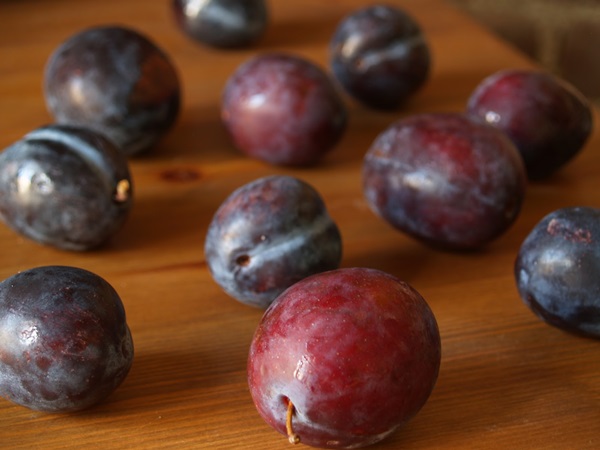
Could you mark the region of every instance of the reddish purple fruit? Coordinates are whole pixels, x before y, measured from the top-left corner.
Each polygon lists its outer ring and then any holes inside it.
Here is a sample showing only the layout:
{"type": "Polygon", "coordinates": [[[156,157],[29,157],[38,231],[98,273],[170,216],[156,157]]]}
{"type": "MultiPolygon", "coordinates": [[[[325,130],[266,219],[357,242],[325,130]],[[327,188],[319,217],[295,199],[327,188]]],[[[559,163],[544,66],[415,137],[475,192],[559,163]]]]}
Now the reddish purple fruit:
{"type": "Polygon", "coordinates": [[[342,20],[331,39],[330,48],[330,63],[334,74],[344,89],[353,97],[365,105],[374,109],[391,110],[398,108],[427,81],[430,72],[431,60],[430,50],[419,24],[402,9],[386,5],[372,5],[357,10],[342,20]]]}
{"type": "Polygon", "coordinates": [[[236,147],[249,156],[276,165],[305,166],[314,164],[336,145],[346,128],[347,118],[346,107],[327,74],[312,62],[297,56],[281,54],[264,54],[255,57],[241,65],[231,76],[226,85],[222,102],[222,119],[236,147]]]}
{"type": "Polygon", "coordinates": [[[543,179],[554,173],[575,157],[583,147],[591,133],[592,127],[592,117],[590,104],[576,88],[566,82],[546,72],[517,69],[500,71],[483,80],[470,96],[467,107],[468,114],[483,120],[506,133],[516,146],[523,157],[529,178],[533,180],[543,179]]]}
{"type": "Polygon", "coordinates": [[[384,272],[365,268],[350,268],[321,273],[300,281],[281,294],[264,315],[256,331],[250,348],[248,364],[248,379],[251,394],[258,411],[267,423],[294,442],[325,448],[357,448],[375,443],[385,438],[410,419],[425,405],[436,382],[441,358],[440,336],[434,315],[422,296],[407,284],[384,272]]]}
{"type": "Polygon", "coordinates": [[[214,279],[227,293],[240,302],[265,309],[283,290],[309,275],[337,268],[341,260],[342,244],[340,232],[328,213],[322,198],[314,188],[305,182],[290,176],[270,176],[258,179],[239,188],[226,199],[215,214],[207,232],[205,243],[205,257],[210,271],[214,279]]]}
{"type": "Polygon", "coordinates": [[[85,270],[66,266],[46,266],[26,270],[4,280],[0,285],[0,395],[17,404],[36,410],[51,412],[68,412],[87,408],[105,399],[123,382],[129,371],[133,358],[133,343],[121,300],[113,288],[101,277],[85,270]]]}
{"type": "Polygon", "coordinates": [[[499,130],[460,114],[417,114],[398,121],[378,136],[365,156],[363,167],[363,184],[365,197],[374,211],[396,228],[422,241],[437,247],[452,249],[472,249],[482,246],[502,234],[514,221],[518,215],[526,189],[526,176],[521,157],[509,139],[499,130]]]}
{"type": "Polygon", "coordinates": [[[45,96],[48,108],[58,123],[87,127],[102,133],[114,143],[127,155],[134,155],[145,151],[157,142],[172,126],[178,114],[180,103],[180,83],[175,69],[169,57],[146,37],[131,29],[115,26],[106,26],[87,29],[69,38],[56,49],[47,63],[44,80],[45,96]]]}

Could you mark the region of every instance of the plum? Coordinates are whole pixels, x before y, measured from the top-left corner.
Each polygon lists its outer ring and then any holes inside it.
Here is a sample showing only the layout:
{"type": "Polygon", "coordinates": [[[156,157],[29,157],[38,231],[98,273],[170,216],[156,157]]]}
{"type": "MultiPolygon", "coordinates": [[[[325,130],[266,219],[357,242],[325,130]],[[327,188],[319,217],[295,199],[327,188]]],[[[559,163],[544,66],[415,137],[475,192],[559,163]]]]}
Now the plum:
{"type": "Polygon", "coordinates": [[[255,56],[241,64],[227,81],[222,100],[222,117],[224,124],[236,147],[249,156],[276,165],[305,166],[314,164],[337,144],[346,128],[347,120],[347,110],[332,81],[326,73],[314,63],[299,56],[281,53],[266,53],[255,56]]]}
{"type": "Polygon", "coordinates": [[[520,69],[511,69],[497,72],[484,79],[470,95],[467,106],[467,114],[479,118],[505,132],[517,147],[523,157],[529,180],[540,180],[548,177],[574,158],[582,149],[591,133],[593,123],[590,103],[586,99],[575,87],[551,74],[543,71],[520,69]]]}
{"type": "Polygon", "coordinates": [[[100,26],[86,29],[70,37],[53,52],[46,65],[44,77],[44,94],[48,109],[57,123],[84,126],[102,133],[129,156],[147,151],[172,127],[178,114],[180,105],[180,82],[175,68],[170,58],[147,37],[135,30],[119,26],[100,26]]]}
{"type": "Polygon", "coordinates": [[[172,6],[177,24],[184,33],[196,41],[210,46],[223,49],[245,47],[255,42],[265,31],[268,24],[268,11],[265,0],[172,0],[172,6]]]}
{"type": "Polygon", "coordinates": [[[19,405],[46,412],[68,412],[88,408],[106,399],[126,378],[133,360],[133,343],[122,302],[114,288],[100,276],[83,269],[67,266],[41,266],[17,273],[0,283],[0,381],[0,395],[19,405]]]}
{"type": "Polygon", "coordinates": [[[367,107],[380,110],[394,110],[403,105],[407,99],[422,87],[429,77],[431,62],[431,53],[427,42],[419,24],[402,9],[389,5],[377,4],[361,8],[344,18],[338,26],[330,42],[330,65],[334,75],[344,89],[354,98],[367,107]]]}
{"type": "Polygon", "coordinates": [[[267,423],[294,442],[325,448],[357,448],[375,443],[385,438],[418,413],[429,398],[437,379],[441,356],[440,336],[435,316],[422,296],[408,284],[389,274],[375,269],[357,267],[333,270],[308,277],[287,289],[267,309],[254,334],[248,356],[248,381],[251,395],[259,413],[267,423]]]}
{"type": "Polygon", "coordinates": [[[63,125],[48,125],[32,131],[0,153],[0,218],[15,231],[37,242],[66,250],[80,251],[93,249],[105,243],[120,230],[129,216],[133,202],[133,185],[126,156],[102,135],[85,128],[63,125]]]}
{"type": "Polygon", "coordinates": [[[541,319],[549,324],[564,330],[600,339],[600,209],[591,207],[565,207],[549,213],[535,225],[520,247],[514,269],[517,288],[524,303],[541,319]]]}
{"type": "Polygon", "coordinates": [[[363,185],[365,197],[372,210],[397,229],[431,246],[449,250],[467,250],[480,248],[505,232],[518,216],[526,190],[526,175],[522,160],[514,146],[504,134],[495,128],[458,113],[427,113],[413,115],[396,121],[377,137],[366,154],[363,164],[363,185]]]}
{"type": "Polygon", "coordinates": [[[215,281],[231,296],[242,303],[265,309],[284,289],[306,276],[339,267],[342,249],[341,235],[337,226],[331,218],[319,193],[309,184],[294,177],[282,175],[274,175],[257,179],[235,190],[220,206],[209,225],[205,241],[205,257],[210,271],[215,281]]]}

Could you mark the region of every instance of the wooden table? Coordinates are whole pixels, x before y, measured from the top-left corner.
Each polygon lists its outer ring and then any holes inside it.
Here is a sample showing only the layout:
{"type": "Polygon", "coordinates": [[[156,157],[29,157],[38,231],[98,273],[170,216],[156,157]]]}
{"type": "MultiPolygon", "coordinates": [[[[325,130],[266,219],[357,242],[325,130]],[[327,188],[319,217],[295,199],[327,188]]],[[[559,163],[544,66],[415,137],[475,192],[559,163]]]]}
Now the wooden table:
{"type": "Polygon", "coordinates": [[[167,1],[123,0],[86,1],[66,0],[5,0],[0,3],[0,149],[7,146],[32,129],[51,120],[45,109],[41,86],[44,65],[50,53],[63,39],[90,25],[122,23],[136,28],[152,37],[171,56],[178,67],[184,88],[183,110],[174,129],[151,154],[131,160],[137,201],[125,228],[103,249],[87,253],[70,253],[32,243],[0,225],[0,278],[38,265],[63,264],[86,268],[106,278],[122,296],[135,342],[136,359],[128,378],[107,401],[81,414],[55,415],[34,412],[0,399],[0,448],[207,449],[285,449],[288,440],[268,427],[256,413],[247,389],[245,368],[248,346],[261,313],[226,296],[210,277],[203,256],[203,242],[208,223],[221,201],[239,185],[270,173],[292,174],[306,180],[321,192],[344,238],[343,266],[368,266],[387,271],[411,283],[428,301],[438,319],[443,342],[443,358],[438,383],[428,403],[410,423],[374,449],[600,449],[600,342],[564,333],[537,320],[517,296],[512,270],[519,244],[542,216],[557,208],[570,205],[600,206],[597,176],[600,169],[600,138],[596,132],[580,156],[551,180],[530,185],[523,211],[512,229],[480,252],[465,254],[439,252],[426,247],[397,232],[369,211],[360,188],[360,160],[376,135],[397,118],[421,111],[462,111],[469,93],[482,78],[501,68],[533,66],[527,60],[442,0],[400,0],[392,2],[412,13],[428,35],[434,58],[434,69],[429,83],[398,113],[387,114],[371,112],[351,104],[350,126],[342,142],[317,168],[300,170],[278,168],[245,158],[232,147],[219,123],[219,98],[226,79],[236,66],[257,51],[282,50],[299,53],[326,67],[327,42],[338,19],[365,2],[357,0],[281,0],[272,2],[272,24],[259,46],[243,51],[221,52],[202,47],[185,38],[174,25],[167,1]]]}

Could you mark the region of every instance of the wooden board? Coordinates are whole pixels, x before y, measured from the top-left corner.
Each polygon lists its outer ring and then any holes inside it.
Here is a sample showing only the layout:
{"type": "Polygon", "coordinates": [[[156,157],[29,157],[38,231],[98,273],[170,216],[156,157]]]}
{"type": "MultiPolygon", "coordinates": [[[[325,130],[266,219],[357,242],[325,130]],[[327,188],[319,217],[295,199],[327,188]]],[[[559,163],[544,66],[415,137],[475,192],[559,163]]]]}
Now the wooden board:
{"type": "Polygon", "coordinates": [[[45,109],[41,85],[44,65],[52,50],[70,35],[92,25],[119,23],[134,27],[152,37],[172,57],[179,70],[184,89],[183,107],[175,128],[150,154],[131,160],[136,192],[135,207],[124,229],[103,249],[87,253],[70,253],[38,245],[0,226],[0,278],[38,265],[63,264],[86,268],[106,278],[122,296],[135,342],[136,357],[131,372],[122,386],[105,402],[81,414],[55,415],[34,412],[0,399],[0,447],[13,449],[54,448],[153,449],[284,449],[288,440],[269,428],[258,415],[249,396],[245,371],[248,346],[262,312],[239,304],[224,294],[210,277],[203,256],[204,235],[215,210],[233,189],[260,176],[278,173],[296,175],[319,189],[344,238],[343,267],[364,266],[385,270],[411,283],[428,301],[438,319],[443,342],[443,356],[439,380],[429,401],[416,418],[375,449],[405,449],[587,449],[600,448],[600,342],[564,333],[537,320],[518,298],[512,272],[516,253],[523,239],[542,216],[556,208],[573,205],[600,206],[597,175],[600,168],[600,138],[596,132],[580,156],[552,179],[530,185],[522,213],[510,231],[478,253],[458,254],[431,250],[394,230],[370,212],[361,192],[360,168],[363,155],[376,135],[395,119],[418,112],[463,110],[469,93],[483,77],[505,67],[529,67],[533,64],[441,0],[400,0],[391,2],[409,11],[422,24],[433,50],[434,68],[430,81],[400,112],[383,114],[369,111],[350,103],[350,125],[341,143],[318,167],[301,170],[278,168],[245,158],[232,147],[219,121],[219,99],[226,79],[239,63],[259,51],[283,50],[303,55],[327,67],[327,43],[339,18],[365,2],[354,0],[273,0],[271,26],[261,44],[243,51],[218,52],[201,46],[184,37],[173,23],[168,1],[117,0],[90,1],[60,0],[3,0],[0,7],[0,149],[7,146],[32,129],[52,120],[45,109]]]}

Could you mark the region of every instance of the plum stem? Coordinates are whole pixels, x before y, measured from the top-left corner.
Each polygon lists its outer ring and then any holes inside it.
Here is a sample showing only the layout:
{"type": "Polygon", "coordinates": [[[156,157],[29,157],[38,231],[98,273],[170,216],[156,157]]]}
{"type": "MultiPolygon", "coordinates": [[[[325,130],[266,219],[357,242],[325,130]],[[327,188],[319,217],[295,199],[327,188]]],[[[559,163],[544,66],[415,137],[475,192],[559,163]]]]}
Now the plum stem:
{"type": "Polygon", "coordinates": [[[288,401],[286,419],[286,428],[288,439],[291,444],[297,444],[301,441],[298,435],[294,433],[292,423],[292,418],[294,414],[295,409],[293,404],[290,399],[288,401]]]}
{"type": "Polygon", "coordinates": [[[122,179],[117,183],[116,190],[114,197],[114,201],[121,203],[127,201],[129,197],[130,187],[131,187],[129,181],[126,179],[122,179]]]}

